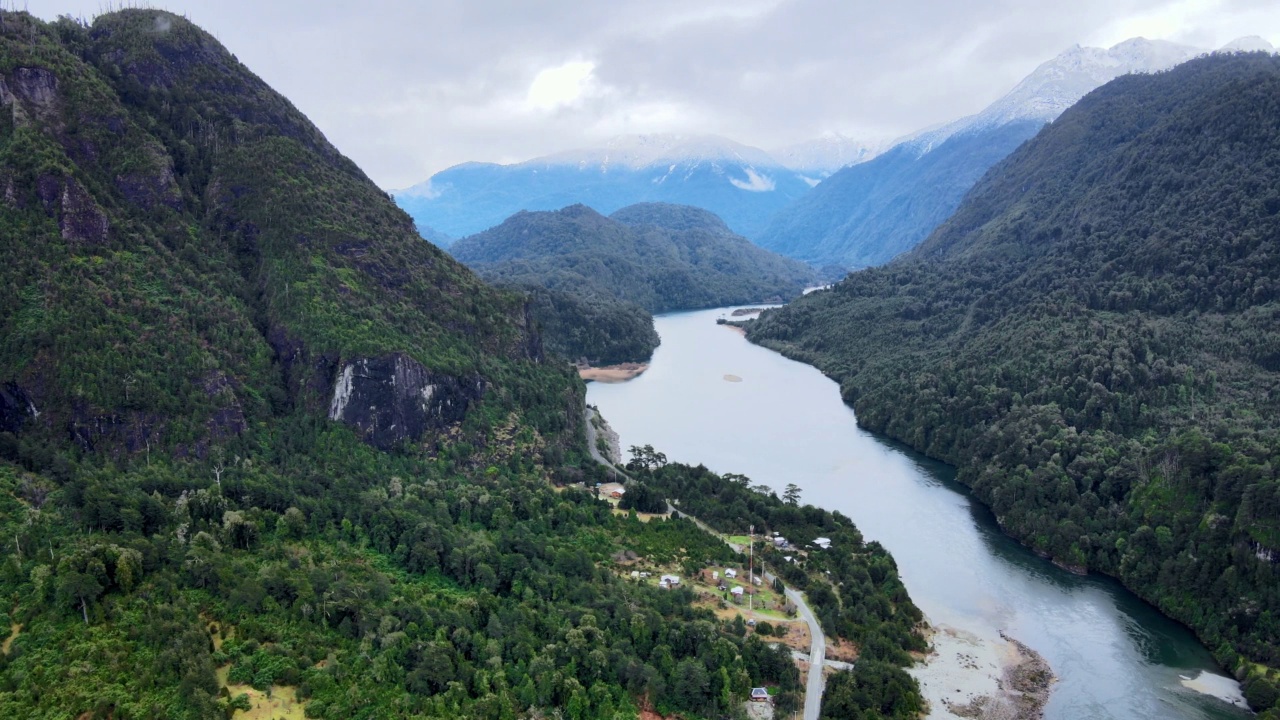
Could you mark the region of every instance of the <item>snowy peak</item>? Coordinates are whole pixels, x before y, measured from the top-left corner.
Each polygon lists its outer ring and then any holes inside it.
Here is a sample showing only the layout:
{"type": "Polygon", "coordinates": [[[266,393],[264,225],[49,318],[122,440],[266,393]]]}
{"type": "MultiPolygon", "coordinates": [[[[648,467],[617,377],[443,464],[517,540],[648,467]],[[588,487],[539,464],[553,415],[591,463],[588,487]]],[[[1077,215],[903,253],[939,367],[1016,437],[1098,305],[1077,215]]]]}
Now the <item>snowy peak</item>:
{"type": "Polygon", "coordinates": [[[1232,41],[1223,46],[1219,51],[1224,53],[1245,52],[1265,52],[1275,54],[1277,50],[1270,42],[1258,36],[1246,36],[1232,41]]]}
{"type": "Polygon", "coordinates": [[[723,163],[769,168],[778,167],[779,163],[762,150],[721,137],[709,135],[648,134],[620,136],[611,139],[604,146],[566,151],[528,161],[521,164],[564,166],[576,166],[582,169],[597,167],[605,171],[614,166],[633,170],[674,164],[723,163]]]}
{"type": "Polygon", "coordinates": [[[816,138],[773,150],[770,154],[787,168],[818,180],[826,177],[843,167],[867,161],[887,150],[894,143],[889,140],[870,141],[860,140],[837,133],[828,133],[816,138]]]}
{"type": "Polygon", "coordinates": [[[1203,53],[1202,49],[1170,42],[1133,38],[1106,49],[1075,46],[1041,65],[1008,94],[976,116],[976,124],[992,126],[1024,119],[1051,121],[1092,90],[1122,75],[1137,73],[1149,73],[1165,70],[1203,53]]]}
{"type": "Polygon", "coordinates": [[[964,118],[932,131],[927,131],[909,138],[922,152],[926,152],[953,135],[972,130],[998,127],[1012,122],[1025,120],[1049,122],[1094,89],[1122,75],[1163,71],[1204,53],[1203,49],[1160,40],[1150,40],[1138,37],[1123,41],[1108,49],[1074,46],[1038,67],[1007,94],[976,115],[964,118]]]}

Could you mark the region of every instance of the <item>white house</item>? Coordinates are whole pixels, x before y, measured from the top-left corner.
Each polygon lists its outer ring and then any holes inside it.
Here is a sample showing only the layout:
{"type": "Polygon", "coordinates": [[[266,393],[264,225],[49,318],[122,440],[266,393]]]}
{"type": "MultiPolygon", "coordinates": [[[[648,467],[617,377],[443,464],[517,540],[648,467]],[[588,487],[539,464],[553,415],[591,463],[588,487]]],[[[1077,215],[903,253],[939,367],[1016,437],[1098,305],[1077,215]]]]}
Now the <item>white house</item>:
{"type": "Polygon", "coordinates": [[[661,575],[659,583],[660,586],[676,587],[680,584],[680,580],[679,576],[671,575],[661,575]]]}
{"type": "Polygon", "coordinates": [[[725,570],[724,575],[727,579],[728,578],[732,579],[737,577],[737,571],[731,568],[725,570]]]}
{"type": "Polygon", "coordinates": [[[781,536],[778,536],[772,539],[775,547],[779,548],[783,548],[787,546],[787,541],[785,537],[781,536]]]}
{"type": "Polygon", "coordinates": [[[829,549],[831,542],[830,538],[824,537],[819,537],[814,539],[812,544],[822,549],[829,549]]]}
{"type": "Polygon", "coordinates": [[[745,591],[742,586],[735,586],[729,591],[735,600],[741,600],[745,591]]]}
{"type": "Polygon", "coordinates": [[[766,688],[760,687],[752,688],[750,698],[751,702],[770,702],[771,699],[766,688]]]}

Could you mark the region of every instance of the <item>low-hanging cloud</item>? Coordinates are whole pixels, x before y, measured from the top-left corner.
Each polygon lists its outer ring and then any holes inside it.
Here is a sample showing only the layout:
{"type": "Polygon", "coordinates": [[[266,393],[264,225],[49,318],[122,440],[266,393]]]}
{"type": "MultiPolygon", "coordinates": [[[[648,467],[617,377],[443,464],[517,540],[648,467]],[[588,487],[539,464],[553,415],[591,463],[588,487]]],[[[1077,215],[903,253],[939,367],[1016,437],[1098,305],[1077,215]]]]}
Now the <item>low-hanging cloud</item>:
{"type": "Polygon", "coordinates": [[[729,178],[730,183],[734,186],[745,191],[758,192],[770,192],[774,190],[776,186],[774,181],[767,176],[757,172],[752,168],[749,167],[744,169],[748,177],[746,182],[733,177],[729,178]]]}
{"type": "MultiPolygon", "coordinates": [[[[760,148],[778,147],[832,131],[859,138],[896,136],[975,112],[1004,94],[1036,66],[1074,44],[1108,44],[1138,34],[1214,48],[1238,36],[1256,34],[1280,44],[1280,4],[1272,0],[905,0],[641,0],[625,3],[584,3],[571,0],[426,0],[368,0],[358,8],[299,0],[167,0],[165,6],[201,25],[310,117],[328,137],[384,187],[406,187],[463,161],[513,161],[603,142],[611,134],[659,132],[723,135],[760,148]]],[[[31,0],[33,13],[50,20],[63,13],[90,17],[101,10],[101,0],[31,0]]]]}

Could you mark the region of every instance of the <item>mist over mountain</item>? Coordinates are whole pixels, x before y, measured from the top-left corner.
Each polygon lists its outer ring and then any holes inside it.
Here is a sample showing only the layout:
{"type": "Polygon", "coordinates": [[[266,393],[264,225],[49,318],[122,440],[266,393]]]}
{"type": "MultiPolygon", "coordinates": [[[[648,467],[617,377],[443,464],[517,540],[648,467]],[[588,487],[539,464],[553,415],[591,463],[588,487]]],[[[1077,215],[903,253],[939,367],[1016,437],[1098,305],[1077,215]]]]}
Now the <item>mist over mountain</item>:
{"type": "Polygon", "coordinates": [[[811,187],[801,174],[784,166],[762,150],[714,136],[646,135],[618,137],[603,146],[567,151],[511,165],[467,163],[437,173],[424,183],[392,193],[398,203],[418,224],[455,238],[470,235],[495,226],[516,212],[552,210],[581,203],[605,214],[639,202],[663,202],[699,206],[719,215],[735,233],[751,236],[761,231],[775,211],[804,194],[811,187]]]}
{"type": "Polygon", "coordinates": [[[1009,93],[979,113],[911,136],[880,156],[836,172],[795,203],[781,210],[755,240],[763,247],[816,264],[837,264],[852,268],[878,265],[915,246],[954,211],[970,187],[989,169],[1089,91],[1122,74],[1163,70],[1203,52],[1195,48],[1136,37],[1108,49],[1074,47],[1038,67],[1009,93]]]}

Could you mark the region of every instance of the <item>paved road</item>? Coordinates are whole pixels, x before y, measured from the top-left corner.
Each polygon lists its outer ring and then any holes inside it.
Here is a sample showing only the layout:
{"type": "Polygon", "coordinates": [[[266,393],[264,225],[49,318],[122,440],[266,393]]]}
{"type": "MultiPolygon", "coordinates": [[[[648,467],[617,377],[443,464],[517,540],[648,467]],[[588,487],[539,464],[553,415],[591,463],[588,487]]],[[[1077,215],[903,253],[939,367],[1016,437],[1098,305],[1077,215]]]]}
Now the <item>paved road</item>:
{"type": "MultiPolygon", "coordinates": [[[[800,593],[787,586],[785,593],[787,598],[795,604],[801,617],[809,626],[811,637],[811,646],[809,656],[810,667],[806,686],[804,712],[804,720],[819,720],[822,696],[825,688],[825,679],[822,669],[825,663],[826,639],[819,623],[800,593]]],[[[589,406],[586,410],[586,439],[592,458],[611,469],[617,474],[629,480],[630,478],[620,471],[599,452],[596,446],[596,430],[591,421],[597,412],[589,406]]],[[[727,541],[726,537],[697,518],[689,515],[669,506],[673,514],[692,521],[704,531],[722,539],[739,551],[739,547],[727,541]]],[[[767,572],[763,572],[763,581],[773,584],[774,576],[767,572]]]]}
{"type": "Polygon", "coordinates": [[[626,474],[616,468],[613,463],[600,452],[597,446],[597,441],[598,433],[592,422],[593,418],[598,416],[596,410],[590,407],[586,407],[585,412],[586,440],[591,457],[599,463],[609,468],[614,473],[615,477],[620,476],[624,481],[630,479],[626,474]]]}
{"type": "Polygon", "coordinates": [[[826,646],[825,637],[817,620],[799,592],[787,586],[785,593],[788,599],[795,603],[801,616],[809,624],[811,635],[810,661],[805,695],[804,714],[805,720],[819,720],[822,697],[825,687],[825,677],[823,672],[826,646]]]}
{"type": "MultiPolygon", "coordinates": [[[[819,623],[801,594],[788,586],[785,591],[786,597],[795,604],[801,617],[809,626],[811,637],[811,646],[808,658],[810,667],[807,680],[805,696],[804,720],[819,720],[822,696],[825,689],[825,678],[821,668],[826,664],[825,655],[826,643],[824,634],[819,623]]],[[[677,510],[673,509],[675,515],[692,521],[705,531],[723,539],[725,537],[697,518],[677,510]]],[[[772,584],[776,578],[772,573],[763,572],[763,581],[772,584]]],[[[742,549],[732,543],[728,543],[740,552],[742,549]]]]}

